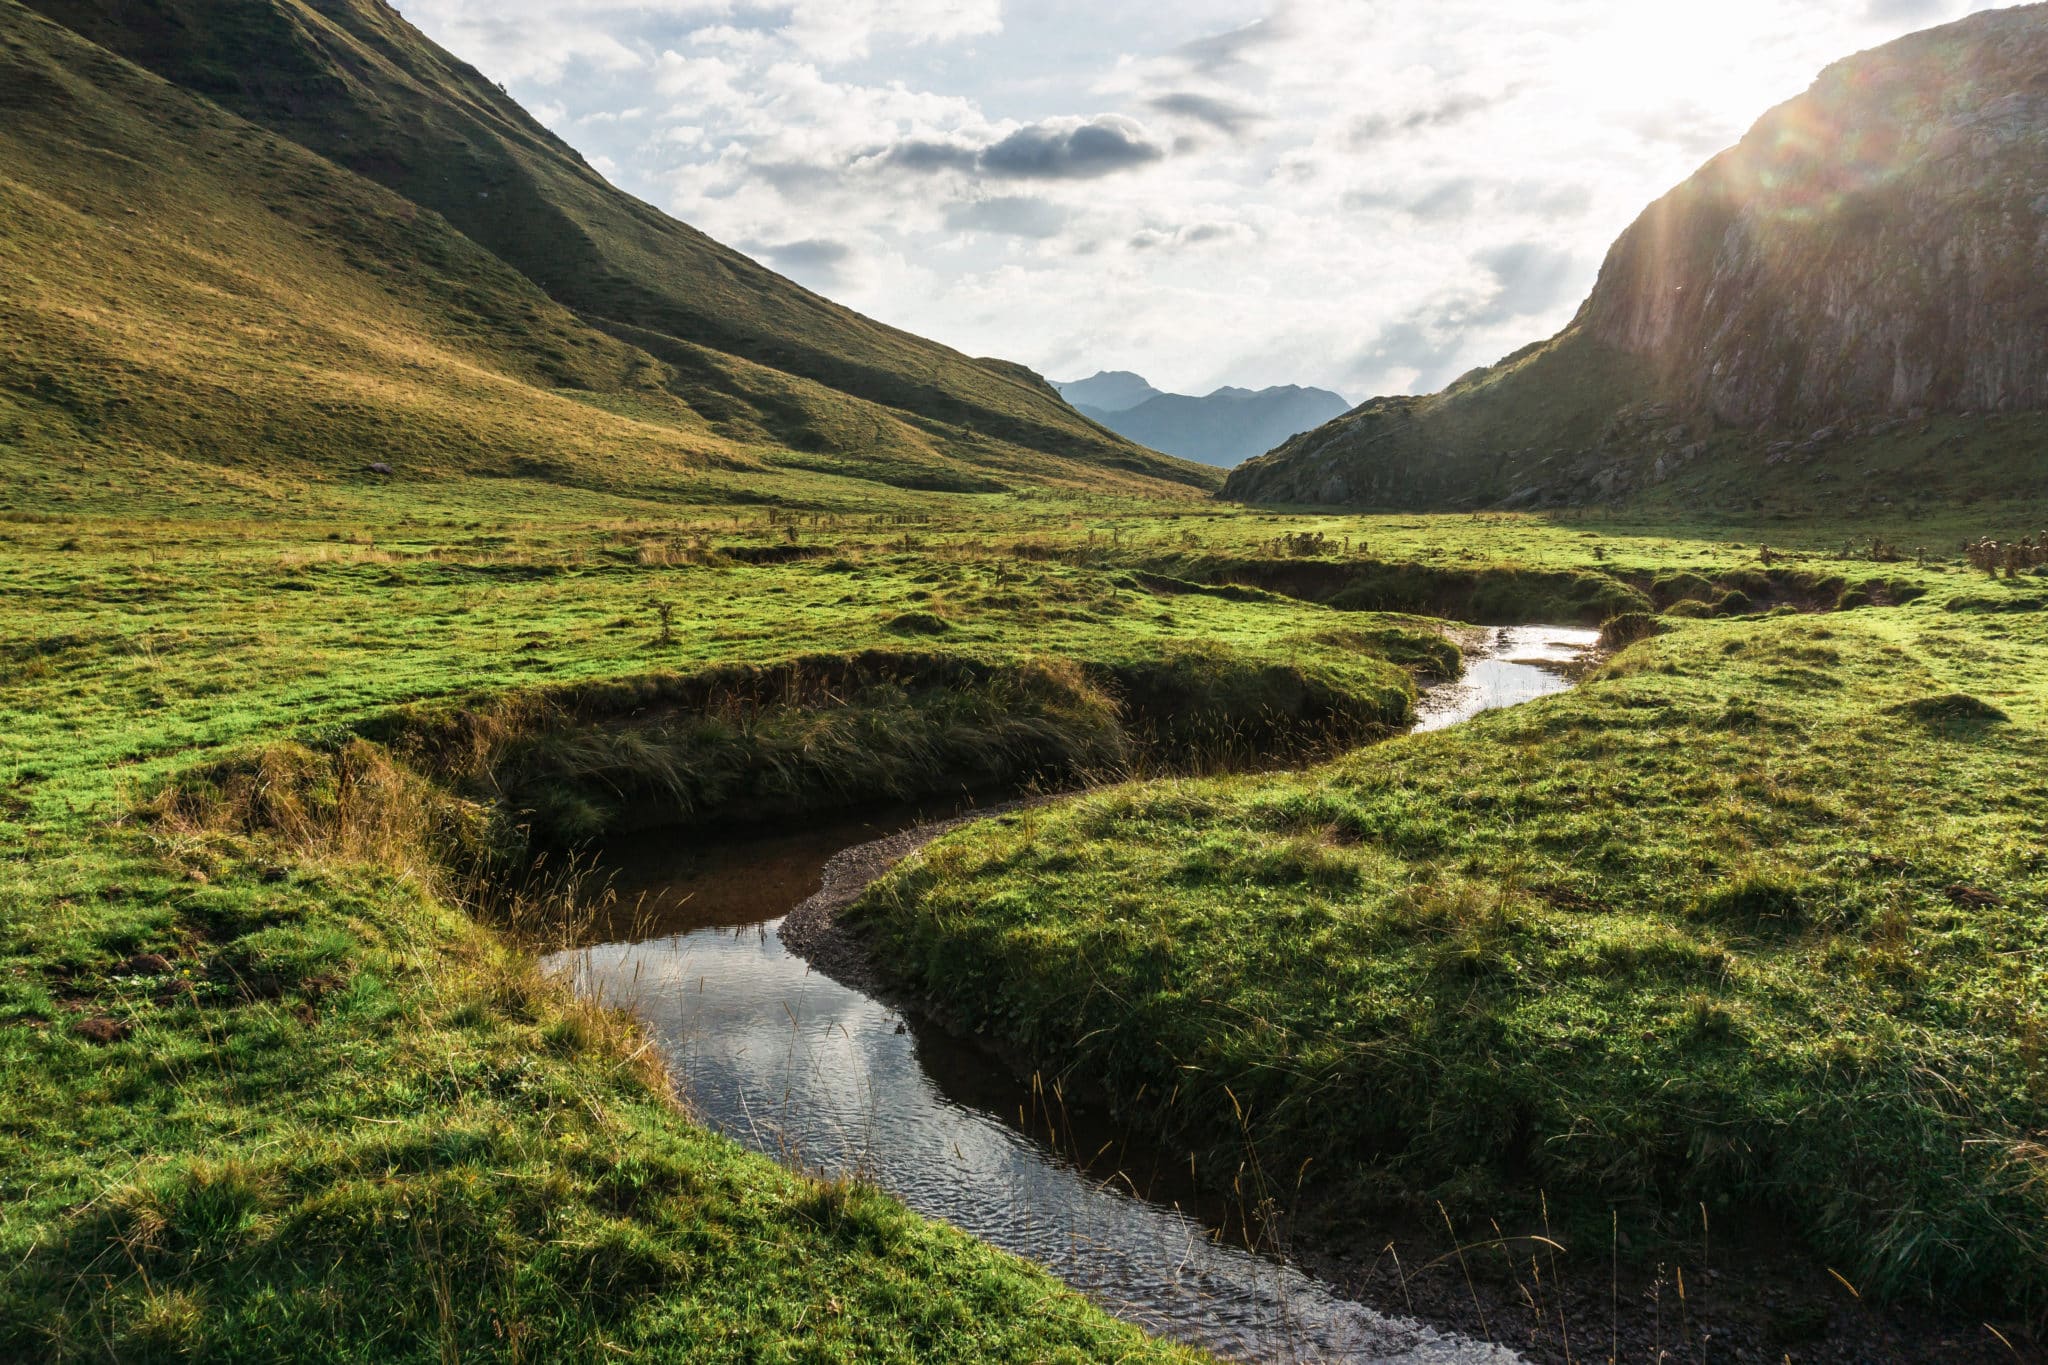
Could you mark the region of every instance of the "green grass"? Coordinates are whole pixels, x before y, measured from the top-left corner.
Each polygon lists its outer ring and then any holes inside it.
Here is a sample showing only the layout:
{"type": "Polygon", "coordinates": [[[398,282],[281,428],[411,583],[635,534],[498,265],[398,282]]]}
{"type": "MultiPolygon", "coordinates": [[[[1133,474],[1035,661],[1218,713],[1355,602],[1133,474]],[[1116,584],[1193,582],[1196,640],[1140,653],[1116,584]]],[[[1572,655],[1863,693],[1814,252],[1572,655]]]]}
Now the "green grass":
{"type": "Polygon", "coordinates": [[[641,1039],[615,1019],[573,1006],[531,964],[399,871],[342,857],[287,856],[262,839],[162,827],[70,845],[44,840],[32,869],[11,862],[0,900],[9,929],[0,1059],[8,1082],[7,1274],[0,1288],[0,1351],[20,1359],[606,1359],[624,1350],[712,1360],[1178,1359],[1017,1263],[914,1216],[870,1189],[821,1186],[698,1130],[670,1107],[641,1039]],[[77,1008],[122,1021],[125,1039],[99,1047],[67,1031],[77,1008]],[[143,948],[168,956],[168,972],[114,965],[143,948]]]}
{"type": "Polygon", "coordinates": [[[836,513],[651,507],[494,479],[444,482],[431,498],[325,486],[267,516],[135,490],[132,516],[0,513],[0,571],[8,582],[0,707],[0,1068],[10,1096],[0,1148],[0,1349],[40,1358],[188,1356],[376,1358],[601,1358],[614,1346],[718,1359],[1172,1358],[1013,1261],[922,1223],[871,1190],[825,1190],[701,1133],[671,1109],[630,1028],[579,1009],[479,919],[534,921],[489,875],[525,837],[568,840],[643,820],[780,816],[974,784],[1229,761],[1276,744],[1366,733],[1405,714],[1416,668],[1451,662],[1426,627],[1277,600],[1150,592],[1126,571],[1036,556],[1048,535],[1085,544],[1084,503],[910,496],[873,511],[871,487],[811,476],[799,491],[836,513]],[[943,623],[939,632],[900,633],[906,615],[943,623]]]}
{"type": "Polygon", "coordinates": [[[2048,1121],[2041,810],[2048,797],[2048,617],[1948,613],[1937,593],[1908,607],[1682,624],[1621,654],[1577,692],[1375,748],[1300,775],[1137,785],[952,835],[867,898],[859,912],[918,989],[1053,1068],[1098,1078],[1126,1116],[1227,1175],[1250,1136],[1269,1172],[1305,1169],[1303,1207],[1332,1218],[1366,1203],[1444,1200],[1468,1215],[1521,1215],[1543,1191],[1602,1247],[1610,1200],[1644,1230],[1681,1232],[1697,1207],[1779,1210],[1866,1292],[2038,1313],[2048,1301],[2048,1172],[2038,1137],[2048,1121]]]}
{"type": "MultiPolygon", "coordinates": [[[[534,914],[488,880],[521,836],[570,840],[656,815],[709,822],[1050,774],[1156,772],[1369,733],[1408,705],[1410,676],[1454,665],[1426,623],[1301,601],[1246,582],[1307,565],[1323,584],[1469,574],[1511,588],[1499,611],[1548,611],[1557,582],[1646,595],[1759,571],[1759,546],[1685,528],[1458,517],[1300,518],[1066,495],[877,494],[872,482],[784,471],[707,482],[697,504],[486,477],[410,486],[313,483],[289,499],[142,486],[0,513],[6,660],[0,683],[0,1068],[12,1097],[0,1150],[0,1321],[10,1350],[65,1356],[206,1349],[275,1357],[317,1339],[332,1358],[438,1358],[449,1321],[464,1353],[597,1358],[611,1344],[724,1358],[1094,1358],[1150,1348],[1029,1272],[857,1189],[832,1195],[699,1133],[667,1107],[630,1031],[536,981],[522,952],[477,925],[534,914]],[[104,1046],[74,1031],[100,1018],[129,1031],[104,1046]]],[[[1629,1021],[1703,1018],[1704,1032],[1631,1047],[1687,1086],[1730,1066],[1785,1106],[1843,1095],[1784,1057],[1778,1000],[1687,965],[1722,952],[1816,1007],[1794,964],[1834,952],[1877,985],[1829,988],[1830,1038],[1881,1084],[1935,1026],[1878,1010],[1892,953],[1930,973],[1913,1008],[1975,1011],[1941,1023],[1938,1045],[2007,1087],[1967,1093],[2001,1123],[2023,1114],[2022,1023],[1990,1012],[2034,997],[2036,884],[2004,852],[2037,805],[2034,613],[2006,611],[2030,590],[1959,568],[1835,559],[1828,531],[1774,549],[1772,569],[1927,587],[1918,603],[1814,618],[1676,623],[1625,676],[1455,734],[1383,746],[1313,775],[1118,790],[1036,819],[1079,840],[982,860],[1016,833],[980,834],[918,905],[1002,893],[905,933],[1006,1005],[994,1025],[1065,1056],[1107,975],[1201,962],[1204,991],[1140,1004],[1087,1046],[1137,1096],[1161,1057],[1226,1041],[1254,1110],[1328,1133],[1359,1099],[1261,1071],[1276,1037],[1348,1066],[1417,987],[1446,1003],[1421,1023],[1446,1068],[1411,1067],[1390,1124],[1430,1113],[1473,1152],[1493,1121],[1466,1100],[1546,1095],[1516,1058],[1583,1042],[1588,990],[1624,981],[1629,1021]],[[1749,930],[1670,904],[1749,872],[1849,887],[1862,915],[1748,943],[1749,930]],[[1546,994],[1550,1017],[1486,965],[1495,950],[1563,982],[1611,938],[1628,974],[1546,994]],[[1403,927],[1397,891],[1442,869],[1473,899],[1415,903],[1450,928],[1403,927]],[[1888,710],[1957,692],[2009,715],[2004,724],[1888,710]],[[1443,991],[1458,915],[1470,915],[1480,970],[1443,991]],[[1915,950],[1967,912],[1980,957],[1915,950]],[[1882,815],[1876,845],[1910,872],[1841,855],[1882,815]],[[1962,911],[1941,898],[1951,882],[1992,889],[2001,903],[1962,911]],[[1683,761],[1687,785],[1653,801],[1658,765],[1683,761]],[[1902,947],[1878,933],[1894,897],[1910,918],[1902,947]],[[1924,787],[1893,782],[1902,755],[1929,768],[1924,787]],[[993,928],[1022,912],[1044,916],[1025,937],[993,928]],[[1514,886],[1500,929],[1481,913],[1514,886]]],[[[1640,1115],[1588,1186],[1647,1211],[1713,1180],[1671,1155],[1674,1096],[1642,1072],[1599,1112],[1640,1115]]],[[[1871,1136],[1877,1173],[1906,1141],[1951,1137],[1913,1099],[1832,1129],[1871,1136]]],[[[1322,1190],[1455,1186],[1322,1144],[1322,1190]]],[[[1928,1230],[1978,1238],[1947,1188],[2008,1197],[1921,1159],[1928,1230]]],[[[1873,1194],[1815,1235],[1867,1238],[1873,1194]]],[[[1201,1085],[1180,1074],[1170,1125],[1191,1123],[1201,1085]]],[[[1982,1177],[1996,1148],[1965,1147],[1960,1176],[1982,1177]]],[[[1916,1266],[1982,1285],[1931,1249],[1916,1266]]]]}

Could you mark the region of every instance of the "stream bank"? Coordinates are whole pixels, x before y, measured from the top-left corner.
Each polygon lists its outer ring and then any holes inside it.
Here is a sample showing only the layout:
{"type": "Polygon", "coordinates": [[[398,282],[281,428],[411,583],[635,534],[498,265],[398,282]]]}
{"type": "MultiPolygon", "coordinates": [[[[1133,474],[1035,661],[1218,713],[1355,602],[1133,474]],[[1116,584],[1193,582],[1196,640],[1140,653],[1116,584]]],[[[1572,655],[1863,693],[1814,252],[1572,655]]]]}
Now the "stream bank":
{"type": "MultiPolygon", "coordinates": [[[[700,1118],[745,1143],[820,1175],[868,1179],[913,1206],[1040,1263],[1123,1318],[1240,1360],[1312,1359],[1463,1363],[1514,1360],[1512,1352],[1340,1296],[1284,1259],[1256,1251],[1258,1219],[1213,1197],[1189,1172],[1088,1115],[1074,1097],[1014,1074],[983,1047],[863,992],[885,985],[858,943],[837,929],[834,916],[889,866],[946,831],[1014,806],[807,831],[780,839],[763,862],[687,868],[692,890],[628,869],[622,889],[642,909],[638,931],[623,940],[566,951],[551,962],[587,997],[636,1012],[649,1027],[700,1118]],[[848,845],[814,869],[819,887],[787,919],[791,843],[807,870],[823,845],[848,845]]],[[[1433,696],[1432,719],[1452,719],[1569,687],[1566,663],[1595,642],[1592,631],[1515,630],[1475,636],[1479,666],[1433,696]]]]}
{"type": "MultiPolygon", "coordinates": [[[[1465,1228],[1453,1242],[1429,1209],[1378,1209],[1368,1217],[1318,1217],[1312,1209],[1283,1228],[1249,1227],[1240,1210],[1183,1187],[1177,1195],[1214,1229],[1245,1245],[1285,1246],[1288,1259],[1337,1292],[1392,1316],[1411,1315],[1474,1340],[1510,1340],[1525,1359],[1563,1364],[1589,1357],[1657,1361],[1688,1341],[1720,1359],[1816,1362],[1987,1362],[2016,1359],[1974,1319],[1873,1306],[1846,1290],[1798,1237],[1765,1210],[1718,1210],[1696,1253],[1653,1266],[1624,1246],[1571,1257],[1552,1255],[1533,1235],[1512,1239],[1515,1257],[1505,1256],[1498,1229],[1465,1228]]],[[[784,944],[834,979],[903,1006],[921,1037],[928,1032],[960,1051],[943,1014],[936,1019],[837,917],[868,885],[926,843],[974,819],[1005,813],[997,808],[970,817],[939,820],[843,851],[824,867],[821,886],[778,929],[784,944]]],[[[1462,631],[1458,641],[1472,661],[1463,677],[1429,689],[1418,706],[1418,731],[1445,728],[1478,713],[1560,690],[1584,669],[1581,642],[1536,627],[1462,631]]],[[[1100,1179],[1132,1165],[1139,1185],[1157,1177],[1160,1156],[1134,1144],[1099,1104],[1086,1107],[1071,1077],[1061,1123],[1087,1135],[1040,1133],[1040,1142],[1075,1155],[1100,1179]],[[1119,1144],[1108,1163],[1086,1161],[1105,1136],[1119,1144]]],[[[982,1066],[1031,1076],[1022,1059],[978,1037],[968,1048],[982,1066]]]]}

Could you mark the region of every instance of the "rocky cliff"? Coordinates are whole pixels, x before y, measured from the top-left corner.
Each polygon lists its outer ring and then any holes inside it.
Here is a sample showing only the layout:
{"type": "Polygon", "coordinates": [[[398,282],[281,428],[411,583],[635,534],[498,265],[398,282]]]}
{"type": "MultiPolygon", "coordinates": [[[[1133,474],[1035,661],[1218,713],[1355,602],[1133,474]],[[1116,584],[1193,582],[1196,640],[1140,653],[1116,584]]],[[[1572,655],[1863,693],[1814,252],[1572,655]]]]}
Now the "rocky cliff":
{"type": "Polygon", "coordinates": [[[1926,474],[1920,491],[2005,477],[2040,488],[2042,456],[2013,468],[2008,451],[2048,407],[2048,4],[1989,12],[1905,38],[1829,67],[1807,93],[1773,110],[1741,141],[1646,211],[1611,248],[1593,292],[1565,332],[1429,397],[1380,399],[1233,473],[1224,496],[1256,501],[1462,505],[1585,502],[1666,489],[1675,497],[1714,501],[1795,486],[1806,498],[1885,497],[1856,486],[1880,475],[1926,474]]]}

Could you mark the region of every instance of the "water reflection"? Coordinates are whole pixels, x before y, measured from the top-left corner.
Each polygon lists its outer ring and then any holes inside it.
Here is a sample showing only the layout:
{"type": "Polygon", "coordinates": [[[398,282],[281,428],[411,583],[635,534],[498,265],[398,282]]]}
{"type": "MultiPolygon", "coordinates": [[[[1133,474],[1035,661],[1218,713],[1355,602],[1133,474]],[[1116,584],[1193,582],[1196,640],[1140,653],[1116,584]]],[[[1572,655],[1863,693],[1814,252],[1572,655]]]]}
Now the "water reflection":
{"type": "MultiPolygon", "coordinates": [[[[893,1009],[816,973],[786,950],[775,933],[780,916],[817,889],[825,862],[836,852],[917,822],[903,812],[898,819],[813,827],[767,840],[676,853],[655,840],[623,851],[622,904],[633,907],[608,930],[622,940],[555,955],[581,992],[633,1011],[648,1024],[700,1118],[753,1148],[817,1173],[868,1178],[910,1206],[1042,1265],[1116,1314],[1159,1333],[1244,1361],[1496,1362],[1517,1360],[1511,1352],[1386,1317],[1336,1295],[1283,1261],[1228,1243],[1188,1210],[1186,1183],[1153,1176],[1135,1183],[1115,1174],[1115,1160],[1085,1170],[1061,1154],[1094,1145],[1042,1140],[1068,1130],[1059,1106],[1018,1083],[975,1047],[927,1030],[921,1038],[893,1009]]],[[[1467,674],[1424,694],[1417,730],[1437,730],[1487,710],[1566,690],[1567,666],[1595,644],[1595,631],[1510,627],[1467,649],[1467,674]]]]}
{"type": "Polygon", "coordinates": [[[961,1103],[939,1088],[920,1061],[921,1042],[893,1010],[809,970],[783,947],[771,924],[682,934],[641,944],[612,944],[559,955],[581,991],[634,1011],[648,1023],[701,1118],[751,1147],[823,1175],[856,1174],[886,1189],[910,1206],[1042,1265],[1116,1314],[1158,1332],[1245,1361],[1509,1362],[1512,1354],[1387,1318],[1333,1294],[1283,1262],[1212,1241],[1205,1224],[1177,1207],[1134,1198],[1113,1180],[1097,1180],[987,1110],[961,1103]]]}
{"type": "Polygon", "coordinates": [[[1598,644],[1598,631],[1536,626],[1500,628],[1486,631],[1483,640],[1466,648],[1466,668],[1462,678],[1428,688],[1418,702],[1416,732],[1444,729],[1486,711],[1514,705],[1568,690],[1573,684],[1570,668],[1598,644]]]}

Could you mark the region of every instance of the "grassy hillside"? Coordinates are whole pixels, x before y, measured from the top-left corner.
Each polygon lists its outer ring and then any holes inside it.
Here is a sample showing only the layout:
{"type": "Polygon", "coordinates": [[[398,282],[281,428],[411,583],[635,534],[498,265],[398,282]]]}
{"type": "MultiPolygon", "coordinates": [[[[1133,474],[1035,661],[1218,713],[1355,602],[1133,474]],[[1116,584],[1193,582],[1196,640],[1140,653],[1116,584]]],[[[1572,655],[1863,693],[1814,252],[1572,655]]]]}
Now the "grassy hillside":
{"type": "Polygon", "coordinates": [[[837,464],[884,466],[882,477],[914,486],[972,487],[1002,478],[1071,481],[1133,473],[1197,487],[1214,486],[1214,474],[1139,448],[1080,418],[1037,376],[1004,362],[978,361],[880,324],[826,301],[611,186],[493,85],[439,48],[378,0],[168,0],[145,7],[80,0],[38,0],[36,8],[182,86],[442,215],[591,326],[628,339],[674,370],[664,381],[696,419],[737,440],[770,442],[837,464]]]}
{"type": "Polygon", "coordinates": [[[503,472],[542,452],[594,479],[614,474],[657,486],[712,463],[754,461],[659,389],[660,367],[639,351],[593,331],[440,220],[95,48],[10,1],[0,9],[0,96],[9,106],[0,126],[0,234],[0,453],[25,496],[115,476],[218,491],[242,478],[337,476],[381,459],[420,473],[503,472]],[[635,398],[641,418],[609,414],[581,399],[594,392],[635,398]]]}
{"type": "Polygon", "coordinates": [[[2020,503],[2030,521],[2047,512],[2048,413],[1921,413],[1909,419],[1880,416],[1789,433],[1733,429],[1702,415],[1645,361],[1597,339],[1576,322],[1563,333],[1459,379],[1439,394],[1379,398],[1232,471],[1222,496],[1250,503],[1462,510],[1617,507],[1669,518],[1782,519],[1813,525],[1849,518],[1898,519],[1939,517],[1964,508],[2020,503]]]}

